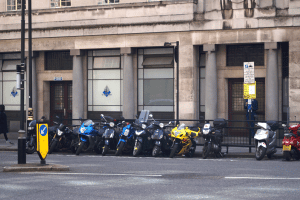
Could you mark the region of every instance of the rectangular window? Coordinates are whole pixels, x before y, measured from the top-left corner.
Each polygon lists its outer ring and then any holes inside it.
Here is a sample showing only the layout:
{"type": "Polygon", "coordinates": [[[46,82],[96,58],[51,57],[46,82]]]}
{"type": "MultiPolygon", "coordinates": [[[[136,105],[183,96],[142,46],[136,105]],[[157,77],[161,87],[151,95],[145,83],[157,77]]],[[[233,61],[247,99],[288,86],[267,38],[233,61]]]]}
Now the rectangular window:
{"type": "Polygon", "coordinates": [[[150,110],[153,112],[159,112],[161,118],[173,118],[174,106],[174,65],[173,48],[152,48],[150,49],[139,49],[138,54],[138,111],[146,110],[150,110]]]}
{"type": "Polygon", "coordinates": [[[71,6],[71,0],[51,0],[51,8],[68,7],[71,6]]]}
{"type": "Polygon", "coordinates": [[[116,57],[94,57],[94,64],[93,68],[96,69],[102,69],[107,68],[105,69],[114,68],[120,68],[120,56],[116,57]]]}
{"type": "Polygon", "coordinates": [[[72,70],[73,64],[73,59],[71,55],[70,57],[70,52],[68,51],[54,51],[52,52],[46,52],[45,55],[45,70],[72,70]]]}
{"type": "Polygon", "coordinates": [[[119,2],[119,0],[99,0],[98,3],[98,5],[112,4],[118,4],[119,2]]]}
{"type": "MultiPolygon", "coordinates": [[[[22,6],[22,0],[7,0],[7,11],[14,11],[21,10],[22,6]]],[[[25,3],[25,10],[26,8],[26,1],[25,3]]]]}
{"type": "Polygon", "coordinates": [[[249,44],[245,45],[227,45],[226,54],[226,65],[229,66],[243,66],[243,62],[254,62],[256,67],[257,66],[264,66],[264,44],[249,44]]]}

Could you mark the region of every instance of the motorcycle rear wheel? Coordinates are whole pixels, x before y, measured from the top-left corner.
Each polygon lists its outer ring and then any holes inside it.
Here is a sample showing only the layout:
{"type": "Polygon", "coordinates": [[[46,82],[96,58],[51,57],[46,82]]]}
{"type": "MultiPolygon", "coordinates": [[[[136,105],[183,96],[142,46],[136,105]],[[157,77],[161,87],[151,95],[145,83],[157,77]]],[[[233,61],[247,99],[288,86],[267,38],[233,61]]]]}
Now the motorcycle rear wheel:
{"type": "Polygon", "coordinates": [[[118,145],[117,149],[115,153],[115,156],[119,156],[122,152],[125,145],[125,143],[124,142],[120,142],[119,147],[118,145]]]}
{"type": "Polygon", "coordinates": [[[109,149],[109,146],[108,145],[104,145],[103,148],[102,152],[102,156],[105,156],[107,153],[109,149]]]}
{"type": "Polygon", "coordinates": [[[283,159],[287,160],[285,161],[290,161],[291,159],[291,155],[289,151],[283,151],[283,159]]]}
{"type": "Polygon", "coordinates": [[[51,144],[50,148],[48,152],[48,154],[51,154],[55,149],[57,145],[58,141],[56,139],[52,141],[51,144]]]}
{"type": "Polygon", "coordinates": [[[262,146],[258,146],[260,147],[256,148],[255,156],[257,160],[262,160],[264,157],[266,153],[266,148],[262,146]]]}
{"type": "Polygon", "coordinates": [[[208,156],[211,150],[211,143],[206,144],[208,145],[204,145],[202,152],[202,155],[203,159],[206,159],[208,156]]]}
{"type": "Polygon", "coordinates": [[[76,154],[77,155],[79,155],[84,147],[85,145],[85,143],[84,142],[80,142],[77,149],[76,154]]]}
{"type": "Polygon", "coordinates": [[[173,147],[173,149],[172,149],[169,157],[172,158],[174,157],[179,147],[179,144],[175,144],[173,147]]]}
{"type": "Polygon", "coordinates": [[[142,149],[142,144],[139,142],[137,142],[135,148],[134,146],[133,155],[135,157],[139,155],[142,149]]]}
{"type": "Polygon", "coordinates": [[[29,140],[27,143],[26,141],[26,153],[29,154],[33,154],[36,150],[36,146],[34,145],[30,146],[29,144],[29,140]]]}
{"type": "Polygon", "coordinates": [[[158,156],[160,151],[160,147],[156,145],[155,145],[152,151],[152,155],[153,157],[157,157],[158,156]]]}

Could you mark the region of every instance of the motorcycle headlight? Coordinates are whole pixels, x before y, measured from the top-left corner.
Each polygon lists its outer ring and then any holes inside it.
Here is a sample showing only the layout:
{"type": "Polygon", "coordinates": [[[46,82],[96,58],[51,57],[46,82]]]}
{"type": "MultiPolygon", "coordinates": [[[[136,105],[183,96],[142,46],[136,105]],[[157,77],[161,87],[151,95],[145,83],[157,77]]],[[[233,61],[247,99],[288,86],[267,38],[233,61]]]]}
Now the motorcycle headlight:
{"type": "Polygon", "coordinates": [[[60,136],[63,134],[63,131],[62,131],[58,129],[57,130],[57,135],[60,136]]]}
{"type": "Polygon", "coordinates": [[[161,123],[159,124],[160,128],[163,128],[165,126],[163,125],[165,124],[161,123]]]}
{"type": "Polygon", "coordinates": [[[138,134],[138,136],[142,134],[141,133],[144,131],[137,131],[135,132],[137,136],[138,134]]]}
{"type": "Polygon", "coordinates": [[[209,133],[209,129],[205,130],[203,130],[203,134],[205,134],[205,135],[209,133]]]}
{"type": "Polygon", "coordinates": [[[33,127],[28,127],[28,130],[33,130],[35,128],[33,127]]]}
{"type": "Polygon", "coordinates": [[[83,134],[84,133],[86,129],[83,127],[80,129],[81,134],[82,133],[83,134]]]}
{"type": "Polygon", "coordinates": [[[147,126],[144,124],[142,124],[142,129],[146,129],[147,126]]]}
{"type": "Polygon", "coordinates": [[[109,125],[110,127],[114,127],[114,122],[110,122],[109,125]]]}
{"type": "Polygon", "coordinates": [[[124,137],[125,135],[127,137],[129,133],[129,129],[126,129],[124,133],[124,137]]]}

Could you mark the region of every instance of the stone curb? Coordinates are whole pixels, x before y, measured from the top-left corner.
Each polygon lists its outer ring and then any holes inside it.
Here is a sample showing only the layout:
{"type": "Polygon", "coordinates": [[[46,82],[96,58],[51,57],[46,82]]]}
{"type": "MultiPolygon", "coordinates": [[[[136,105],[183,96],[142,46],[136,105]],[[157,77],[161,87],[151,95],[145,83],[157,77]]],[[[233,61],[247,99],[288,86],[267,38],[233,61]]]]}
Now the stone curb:
{"type": "Polygon", "coordinates": [[[48,164],[44,165],[38,164],[16,164],[18,165],[14,165],[6,167],[3,168],[3,172],[33,172],[54,171],[70,171],[69,166],[60,165],[54,164],[48,164]]]}

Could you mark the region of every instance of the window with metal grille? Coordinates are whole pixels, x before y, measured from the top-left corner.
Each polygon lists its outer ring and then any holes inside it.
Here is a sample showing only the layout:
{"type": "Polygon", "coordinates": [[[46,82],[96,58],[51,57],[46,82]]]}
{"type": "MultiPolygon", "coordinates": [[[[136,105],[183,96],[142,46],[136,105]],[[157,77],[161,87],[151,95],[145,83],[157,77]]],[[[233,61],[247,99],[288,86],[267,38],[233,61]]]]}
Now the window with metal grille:
{"type": "Polygon", "coordinates": [[[66,7],[71,6],[71,0],[51,0],[51,8],[53,8],[66,7]]]}
{"type": "Polygon", "coordinates": [[[52,52],[46,52],[45,55],[45,70],[72,70],[73,62],[72,56],[70,56],[70,52],[68,51],[61,51],[57,52],[56,51],[52,52]]]}
{"type": "Polygon", "coordinates": [[[227,45],[226,52],[226,65],[229,66],[239,66],[243,67],[243,62],[254,62],[256,67],[257,66],[264,66],[264,44],[249,44],[245,45],[227,45]]]}
{"type": "MultiPolygon", "coordinates": [[[[22,6],[22,0],[7,0],[7,11],[14,11],[21,10],[22,6]]],[[[26,8],[26,1],[25,3],[25,10],[26,8]]]]}
{"type": "Polygon", "coordinates": [[[115,4],[119,3],[119,0],[99,0],[98,3],[98,5],[109,4],[115,4]]]}

